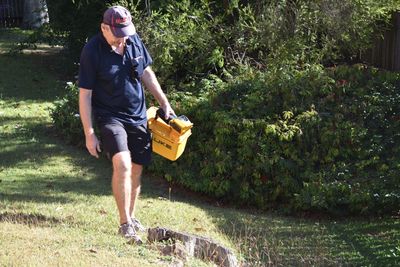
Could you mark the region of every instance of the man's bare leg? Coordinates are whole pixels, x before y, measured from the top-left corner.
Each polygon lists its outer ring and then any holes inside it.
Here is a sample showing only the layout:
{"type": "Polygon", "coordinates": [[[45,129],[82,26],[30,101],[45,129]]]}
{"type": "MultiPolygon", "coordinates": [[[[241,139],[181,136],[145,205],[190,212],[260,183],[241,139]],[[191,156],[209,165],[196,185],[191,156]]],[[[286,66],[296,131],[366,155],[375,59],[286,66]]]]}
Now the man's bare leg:
{"type": "Polygon", "coordinates": [[[135,210],[137,202],[140,192],[141,184],[140,180],[143,168],[143,166],[138,164],[132,163],[131,176],[131,195],[129,211],[131,216],[131,218],[135,218],[135,210]]]}
{"type": "Polygon", "coordinates": [[[119,213],[120,221],[120,225],[130,221],[130,217],[131,193],[132,187],[131,176],[132,166],[131,159],[129,151],[124,151],[118,153],[113,156],[112,161],[113,165],[112,188],[114,197],[116,201],[117,206],[119,213]]]}

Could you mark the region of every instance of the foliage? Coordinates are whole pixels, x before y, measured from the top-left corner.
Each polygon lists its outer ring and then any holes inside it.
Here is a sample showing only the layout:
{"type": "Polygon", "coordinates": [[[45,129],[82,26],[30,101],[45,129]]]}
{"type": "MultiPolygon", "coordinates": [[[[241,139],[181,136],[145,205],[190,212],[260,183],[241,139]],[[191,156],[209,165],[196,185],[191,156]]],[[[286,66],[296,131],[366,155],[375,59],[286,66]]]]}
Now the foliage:
{"type": "Polygon", "coordinates": [[[219,19],[210,15],[210,11],[206,3],[201,3],[198,5],[192,5],[190,1],[182,1],[167,5],[163,11],[153,12],[151,17],[147,17],[144,21],[138,21],[138,30],[148,46],[154,59],[155,64],[154,68],[157,72],[161,82],[166,89],[179,89],[180,84],[189,82],[199,77],[203,77],[210,73],[217,73],[224,65],[224,49],[220,45],[219,35],[216,32],[215,25],[219,23],[219,19]]]}
{"type": "Polygon", "coordinates": [[[314,61],[332,64],[336,62],[351,61],[357,58],[359,53],[369,47],[372,35],[378,33],[387,27],[393,10],[400,9],[399,4],[392,1],[356,1],[352,0],[338,1],[325,0],[319,1],[295,0],[281,0],[277,1],[238,1],[247,3],[238,8],[237,22],[231,26],[228,44],[228,57],[234,62],[242,63],[246,61],[257,67],[264,67],[268,65],[269,55],[282,46],[291,46],[295,43],[298,54],[306,54],[313,57],[314,61]]]}
{"type": "Polygon", "coordinates": [[[45,43],[50,45],[53,46],[60,45],[64,45],[65,43],[65,33],[61,32],[57,32],[48,24],[43,24],[40,28],[36,29],[29,37],[24,40],[23,45],[25,44],[25,45],[29,46],[29,44],[45,43]]]}
{"type": "Polygon", "coordinates": [[[54,106],[51,110],[51,117],[55,126],[67,142],[81,146],[84,145],[84,140],[85,140],[79,115],[78,96],[79,91],[76,84],[68,82],[65,88],[65,93],[59,98],[55,101],[54,106]]]}
{"type": "Polygon", "coordinates": [[[195,127],[184,156],[173,164],[159,158],[153,166],[153,171],[160,171],[167,179],[177,182],[195,190],[241,203],[267,208],[278,204],[291,210],[316,210],[334,213],[375,213],[396,212],[400,204],[398,174],[400,166],[399,151],[400,110],[398,104],[400,100],[399,87],[399,74],[382,72],[364,65],[335,67],[327,70],[317,65],[312,65],[304,69],[278,68],[246,78],[241,77],[229,83],[213,80],[202,81],[212,89],[199,97],[177,95],[175,99],[179,102],[180,112],[193,119],[195,127]],[[186,166],[191,166],[190,172],[186,166]]]}
{"type": "Polygon", "coordinates": [[[57,0],[48,3],[52,29],[58,32],[67,32],[67,45],[76,61],[86,40],[98,32],[103,12],[107,6],[118,4],[125,6],[131,10],[136,28],[155,58],[155,68],[165,88],[169,90],[177,90],[186,84],[205,77],[209,74],[223,74],[224,69],[235,74],[245,65],[250,65],[259,69],[265,69],[270,64],[269,60],[283,47],[290,48],[302,57],[301,63],[312,61],[330,64],[339,62],[356,60],[360,52],[368,48],[373,32],[381,32],[388,24],[392,10],[400,9],[400,4],[393,0],[378,1],[362,1],[354,0],[336,1],[324,0],[320,1],[288,0],[270,1],[266,0],[252,1],[233,1],[215,2],[203,0],[157,1],[113,1],[85,0],[65,1],[57,0]]]}
{"type": "Polygon", "coordinates": [[[48,1],[48,7],[51,27],[56,31],[67,32],[66,44],[73,58],[78,61],[81,48],[82,48],[88,38],[96,34],[99,29],[99,24],[101,21],[102,14],[106,8],[106,6],[112,1],[67,1],[59,0],[57,1],[48,1]]]}

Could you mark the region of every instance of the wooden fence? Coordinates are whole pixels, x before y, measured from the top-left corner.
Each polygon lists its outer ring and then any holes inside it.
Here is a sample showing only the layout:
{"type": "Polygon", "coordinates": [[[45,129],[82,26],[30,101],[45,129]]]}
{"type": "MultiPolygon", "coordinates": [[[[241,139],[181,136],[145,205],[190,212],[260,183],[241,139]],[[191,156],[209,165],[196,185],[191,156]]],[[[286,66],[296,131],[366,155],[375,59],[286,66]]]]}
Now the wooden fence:
{"type": "Polygon", "coordinates": [[[373,47],[361,56],[362,60],[368,63],[381,68],[393,71],[400,71],[400,11],[393,15],[393,26],[388,30],[384,33],[383,38],[377,38],[374,43],[373,47]]]}
{"type": "Polygon", "coordinates": [[[0,0],[0,28],[17,27],[21,26],[22,22],[23,22],[24,0],[0,0]]]}

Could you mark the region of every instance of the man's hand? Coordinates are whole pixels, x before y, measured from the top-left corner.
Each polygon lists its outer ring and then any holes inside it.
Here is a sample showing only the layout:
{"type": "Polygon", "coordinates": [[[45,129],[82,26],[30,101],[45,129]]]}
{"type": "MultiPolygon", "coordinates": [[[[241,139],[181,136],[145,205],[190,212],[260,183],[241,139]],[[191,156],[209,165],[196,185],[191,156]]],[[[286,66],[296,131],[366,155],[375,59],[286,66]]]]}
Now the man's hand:
{"type": "Polygon", "coordinates": [[[168,120],[171,115],[176,116],[175,112],[173,110],[168,102],[167,102],[162,105],[161,106],[161,107],[165,114],[165,120],[168,120]]]}
{"type": "Polygon", "coordinates": [[[98,139],[94,133],[93,133],[86,135],[86,146],[88,150],[91,155],[97,158],[99,158],[98,152],[101,152],[100,145],[100,143],[98,139]]]}

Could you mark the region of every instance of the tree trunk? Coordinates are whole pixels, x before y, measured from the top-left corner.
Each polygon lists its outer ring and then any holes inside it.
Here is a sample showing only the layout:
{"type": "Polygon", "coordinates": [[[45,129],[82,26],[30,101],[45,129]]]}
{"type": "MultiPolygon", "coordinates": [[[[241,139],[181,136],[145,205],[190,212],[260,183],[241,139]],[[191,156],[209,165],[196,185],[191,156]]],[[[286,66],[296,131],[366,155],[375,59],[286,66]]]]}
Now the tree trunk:
{"type": "Polygon", "coordinates": [[[33,29],[41,27],[44,23],[48,23],[49,21],[47,5],[45,0],[25,0],[24,3],[24,9],[23,28],[28,29],[33,29]]]}

